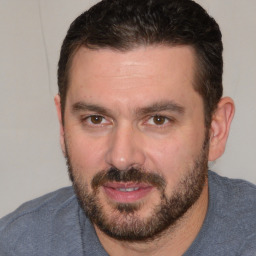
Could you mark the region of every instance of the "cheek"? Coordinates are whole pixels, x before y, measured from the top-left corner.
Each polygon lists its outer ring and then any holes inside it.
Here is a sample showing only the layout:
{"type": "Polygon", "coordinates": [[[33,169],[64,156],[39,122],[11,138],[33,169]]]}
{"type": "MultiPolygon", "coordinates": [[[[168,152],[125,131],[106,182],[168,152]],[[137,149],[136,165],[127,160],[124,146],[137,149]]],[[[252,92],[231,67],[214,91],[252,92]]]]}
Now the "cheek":
{"type": "Polygon", "coordinates": [[[192,168],[194,164],[195,159],[199,156],[204,140],[204,134],[199,132],[195,130],[194,132],[182,133],[171,136],[161,141],[151,141],[148,148],[147,153],[147,169],[159,172],[162,175],[166,178],[169,187],[172,188],[176,186],[179,182],[192,168]],[[154,147],[150,147],[150,145],[154,145],[154,147]]]}
{"type": "Polygon", "coordinates": [[[90,179],[98,172],[106,168],[104,161],[104,149],[106,149],[106,143],[104,139],[99,139],[91,138],[78,131],[78,132],[73,131],[69,133],[67,130],[65,138],[68,150],[69,157],[73,168],[76,173],[82,177],[85,177],[90,179]]]}
{"type": "Polygon", "coordinates": [[[184,160],[186,159],[186,153],[184,147],[182,147],[182,143],[176,139],[172,139],[172,143],[164,143],[154,142],[154,149],[148,150],[147,154],[148,156],[149,165],[152,165],[151,169],[158,172],[166,178],[168,182],[172,183],[176,183],[176,182],[179,177],[179,175],[184,164],[184,160]]]}

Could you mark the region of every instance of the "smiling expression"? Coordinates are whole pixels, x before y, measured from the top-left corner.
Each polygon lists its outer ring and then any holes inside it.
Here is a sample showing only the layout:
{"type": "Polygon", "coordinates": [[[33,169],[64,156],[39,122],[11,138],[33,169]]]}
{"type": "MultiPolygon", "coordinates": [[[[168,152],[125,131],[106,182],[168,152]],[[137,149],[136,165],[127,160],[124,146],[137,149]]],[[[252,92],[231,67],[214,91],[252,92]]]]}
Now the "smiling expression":
{"type": "MultiPolygon", "coordinates": [[[[71,175],[79,198],[85,210],[89,215],[85,205],[92,201],[97,205],[105,222],[100,226],[117,224],[125,229],[132,225],[143,225],[158,221],[152,219],[163,205],[168,203],[175,197],[176,202],[180,197],[180,204],[184,204],[192,198],[191,202],[177,216],[178,220],[198,199],[204,187],[207,165],[208,150],[204,119],[203,99],[193,88],[195,72],[195,60],[193,48],[186,46],[178,46],[172,47],[162,46],[152,47],[137,48],[127,52],[120,52],[109,49],[91,50],[81,47],[74,56],[70,73],[70,81],[67,93],[62,140],[62,148],[66,154],[71,175]]],[[[92,222],[96,220],[91,216],[92,222]]]]}

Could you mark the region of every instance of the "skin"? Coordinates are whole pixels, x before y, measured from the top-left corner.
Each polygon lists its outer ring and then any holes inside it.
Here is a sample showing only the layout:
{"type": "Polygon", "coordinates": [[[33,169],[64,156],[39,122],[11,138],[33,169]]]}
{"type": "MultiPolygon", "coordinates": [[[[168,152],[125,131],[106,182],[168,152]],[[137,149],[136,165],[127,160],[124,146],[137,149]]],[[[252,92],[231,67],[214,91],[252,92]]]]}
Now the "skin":
{"type": "MultiPolygon", "coordinates": [[[[171,47],[163,46],[151,47],[142,47],[123,53],[109,49],[91,50],[84,48],[80,48],[74,57],[70,73],[70,82],[66,100],[65,114],[62,118],[59,96],[54,97],[60,125],[60,136],[63,153],[68,148],[70,158],[77,178],[88,185],[88,191],[93,192],[90,183],[95,174],[102,170],[114,167],[125,171],[132,167],[155,171],[166,179],[166,193],[171,196],[177,185],[186,175],[194,160],[199,156],[205,137],[205,131],[203,101],[201,97],[193,88],[195,64],[194,50],[188,46],[171,47]],[[153,117],[156,115],[163,117],[160,123],[153,117]],[[95,116],[103,117],[100,121],[95,116]],[[65,126],[61,125],[63,117],[65,126]],[[161,105],[162,109],[154,107],[161,105]]],[[[208,199],[208,184],[206,180],[201,196],[177,224],[157,240],[147,244],[118,241],[109,237],[95,226],[97,234],[103,246],[110,255],[171,255],[180,255],[184,253],[194,240],[202,225],[207,211],[208,199]]],[[[234,112],[234,104],[230,98],[222,98],[212,118],[212,123],[209,133],[210,137],[208,161],[212,161],[217,159],[224,151],[230,125],[234,112]]],[[[160,202],[159,192],[153,188],[141,198],[136,198],[130,202],[143,203],[137,213],[139,219],[148,218],[152,215],[152,208],[160,202]]],[[[111,212],[113,204],[119,199],[109,197],[103,187],[99,188],[99,199],[106,213],[111,212]]],[[[109,216],[114,218],[119,216],[109,216]]]]}

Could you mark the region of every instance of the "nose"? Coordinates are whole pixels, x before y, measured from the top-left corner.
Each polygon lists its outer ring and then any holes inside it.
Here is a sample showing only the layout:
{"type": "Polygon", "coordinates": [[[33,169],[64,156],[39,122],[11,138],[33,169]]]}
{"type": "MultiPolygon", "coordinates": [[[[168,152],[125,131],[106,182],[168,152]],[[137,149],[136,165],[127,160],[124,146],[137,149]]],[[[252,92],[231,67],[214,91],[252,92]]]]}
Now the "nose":
{"type": "Polygon", "coordinates": [[[112,132],[111,137],[109,143],[109,147],[106,154],[106,162],[111,166],[123,171],[128,170],[133,167],[138,167],[143,165],[145,161],[145,157],[143,149],[142,136],[139,131],[137,131],[130,125],[123,125],[120,127],[116,127],[116,129],[112,132]]]}

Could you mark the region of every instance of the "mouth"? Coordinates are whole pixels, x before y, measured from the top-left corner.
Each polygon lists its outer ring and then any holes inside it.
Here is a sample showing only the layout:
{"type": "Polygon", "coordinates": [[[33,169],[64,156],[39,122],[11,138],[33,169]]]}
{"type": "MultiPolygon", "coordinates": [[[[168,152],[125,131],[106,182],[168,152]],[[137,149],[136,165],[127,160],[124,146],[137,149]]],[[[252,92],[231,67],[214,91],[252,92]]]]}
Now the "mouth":
{"type": "Polygon", "coordinates": [[[150,193],[153,188],[153,186],[148,184],[142,183],[125,183],[109,182],[105,184],[104,183],[103,189],[108,198],[116,202],[123,203],[130,203],[135,202],[145,197],[150,193]]]}

